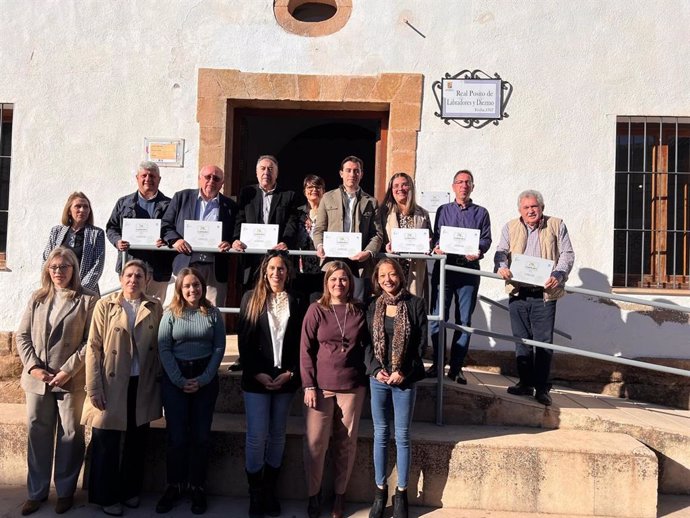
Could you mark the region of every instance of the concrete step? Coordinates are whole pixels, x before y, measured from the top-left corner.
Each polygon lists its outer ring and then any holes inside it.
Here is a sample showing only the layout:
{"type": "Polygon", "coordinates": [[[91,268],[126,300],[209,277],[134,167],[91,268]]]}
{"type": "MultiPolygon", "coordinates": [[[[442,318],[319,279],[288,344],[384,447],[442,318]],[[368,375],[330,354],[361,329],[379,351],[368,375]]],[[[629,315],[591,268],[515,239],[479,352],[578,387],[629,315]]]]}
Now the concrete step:
{"type": "MultiPolygon", "coordinates": [[[[654,452],[626,434],[593,432],[574,430],[547,430],[532,428],[481,426],[438,426],[417,421],[412,427],[413,455],[409,495],[412,505],[529,513],[554,513],[590,516],[656,517],[657,487],[657,460],[654,452]]],[[[213,449],[209,468],[208,493],[229,496],[244,496],[246,492],[244,469],[244,416],[231,414],[216,414],[213,427],[213,449]]],[[[2,405],[0,411],[5,423],[1,428],[0,484],[25,485],[25,428],[23,405],[2,405]]],[[[290,417],[284,467],[279,482],[279,492],[282,497],[306,498],[302,458],[303,421],[300,417],[290,417]]],[[[347,497],[352,502],[369,502],[373,496],[372,427],[370,420],[363,420],[360,431],[357,459],[347,497]]],[[[146,490],[160,492],[164,485],[164,423],[162,419],[154,424],[147,455],[146,490]]],[[[395,469],[388,480],[392,486],[395,482],[395,469]]],[[[332,486],[327,479],[324,483],[325,493],[332,486]]],[[[391,467],[394,460],[394,448],[390,449],[391,467]]]]}

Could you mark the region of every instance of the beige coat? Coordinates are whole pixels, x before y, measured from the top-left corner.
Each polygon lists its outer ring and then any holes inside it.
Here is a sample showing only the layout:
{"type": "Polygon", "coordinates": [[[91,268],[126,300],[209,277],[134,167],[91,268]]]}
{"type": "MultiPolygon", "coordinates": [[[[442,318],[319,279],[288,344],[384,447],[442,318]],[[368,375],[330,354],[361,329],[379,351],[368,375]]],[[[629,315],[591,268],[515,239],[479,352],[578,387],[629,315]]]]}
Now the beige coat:
{"type": "Polygon", "coordinates": [[[48,332],[49,301],[39,302],[32,296],[17,330],[17,349],[24,367],[21,376],[21,386],[27,392],[43,395],[49,390],[55,392],[72,392],[78,390],[83,390],[85,377],[83,368],[84,364],[85,350],[91,318],[98,295],[84,288],[81,293],[77,294],[74,298],[65,302],[55,320],[55,324],[48,332]],[[45,369],[54,374],[60,371],[70,375],[70,379],[61,387],[48,388],[47,384],[33,377],[29,372],[34,367],[45,369]]]}
{"type": "MultiPolygon", "coordinates": [[[[410,293],[417,296],[428,300],[428,293],[427,264],[426,260],[412,260],[409,276],[406,287],[410,293]]],[[[384,230],[383,235],[383,249],[385,252],[385,245],[390,242],[390,237],[394,228],[399,228],[397,217],[395,211],[389,211],[388,207],[382,205],[378,211],[378,216],[381,226],[384,230]]],[[[425,209],[418,206],[413,216],[414,224],[414,228],[419,229],[427,229],[431,238],[431,226],[429,214],[425,209]]]]}
{"type": "Polygon", "coordinates": [[[162,307],[156,300],[145,297],[137,313],[134,331],[134,345],[129,330],[126,313],[121,304],[121,291],[99,300],[95,307],[86,350],[86,386],[87,396],[81,423],[103,429],[127,430],[127,395],[130,376],[132,356],[135,344],[139,359],[140,371],[136,405],[136,421],[137,427],[162,417],[159,375],[161,371],[157,343],[158,329],[162,314],[162,307]],[[102,395],[106,402],[105,410],[101,411],[92,406],[89,398],[93,395],[102,395]]]}

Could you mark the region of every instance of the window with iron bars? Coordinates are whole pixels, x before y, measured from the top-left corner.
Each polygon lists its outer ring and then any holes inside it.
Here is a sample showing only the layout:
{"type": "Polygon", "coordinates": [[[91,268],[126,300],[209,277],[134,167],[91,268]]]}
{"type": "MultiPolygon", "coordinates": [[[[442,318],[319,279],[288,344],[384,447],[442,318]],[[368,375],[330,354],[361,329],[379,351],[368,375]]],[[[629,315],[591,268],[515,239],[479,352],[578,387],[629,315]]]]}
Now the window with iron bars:
{"type": "Polygon", "coordinates": [[[690,117],[621,116],[617,118],[615,176],[614,258],[613,287],[652,289],[688,289],[690,285],[690,215],[690,117]]]}
{"type": "Polygon", "coordinates": [[[8,217],[9,205],[9,193],[11,158],[12,123],[13,113],[13,104],[4,103],[0,103],[0,268],[4,268],[5,264],[7,243],[8,217]]]}

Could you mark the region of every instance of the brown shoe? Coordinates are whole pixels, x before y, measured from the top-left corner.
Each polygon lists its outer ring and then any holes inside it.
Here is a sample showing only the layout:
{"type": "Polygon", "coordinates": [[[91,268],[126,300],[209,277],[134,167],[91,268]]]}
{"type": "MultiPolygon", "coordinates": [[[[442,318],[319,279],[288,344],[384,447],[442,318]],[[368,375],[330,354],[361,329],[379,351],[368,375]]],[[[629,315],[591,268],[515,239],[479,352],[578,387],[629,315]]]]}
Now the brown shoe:
{"type": "Polygon", "coordinates": [[[22,506],[21,511],[21,516],[26,516],[31,514],[37,511],[40,507],[41,503],[45,501],[45,499],[39,500],[27,499],[22,506]]]}
{"type": "Polygon", "coordinates": [[[332,518],[343,518],[344,498],[344,494],[335,494],[331,515],[332,518]]]}
{"type": "Polygon", "coordinates": [[[73,507],[74,500],[72,495],[65,497],[58,497],[55,507],[55,514],[62,514],[66,512],[73,507]]]}

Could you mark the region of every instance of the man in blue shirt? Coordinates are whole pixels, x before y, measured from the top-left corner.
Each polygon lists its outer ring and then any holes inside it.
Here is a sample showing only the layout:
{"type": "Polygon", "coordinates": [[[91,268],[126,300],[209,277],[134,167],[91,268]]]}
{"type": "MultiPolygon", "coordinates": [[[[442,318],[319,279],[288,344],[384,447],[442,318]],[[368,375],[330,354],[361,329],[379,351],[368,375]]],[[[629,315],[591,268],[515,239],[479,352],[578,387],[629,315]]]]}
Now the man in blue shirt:
{"type": "MultiPolygon", "coordinates": [[[[485,208],[474,204],[470,196],[474,188],[473,174],[468,170],[460,170],[454,175],[452,187],[456,199],[452,202],[441,206],[437,210],[432,240],[433,254],[444,254],[439,245],[441,226],[447,226],[480,230],[479,247],[476,254],[468,255],[448,254],[447,264],[479,270],[479,261],[491,246],[491,227],[489,213],[485,208]]],[[[471,318],[475,307],[480,280],[480,276],[463,273],[447,271],[445,287],[445,314],[447,319],[451,301],[455,300],[455,324],[471,327],[471,318]]],[[[469,347],[470,333],[455,331],[452,339],[448,378],[466,385],[467,381],[461,370],[469,347]]],[[[436,377],[439,366],[437,364],[440,325],[439,321],[430,321],[429,325],[434,353],[434,363],[427,371],[427,377],[436,377]]],[[[432,277],[432,299],[434,307],[432,313],[438,315],[440,312],[439,297],[440,262],[436,262],[432,277]]]]}

